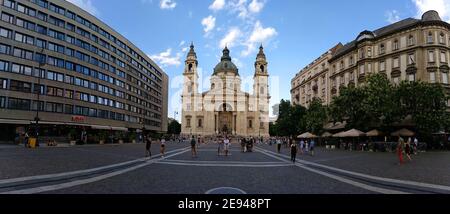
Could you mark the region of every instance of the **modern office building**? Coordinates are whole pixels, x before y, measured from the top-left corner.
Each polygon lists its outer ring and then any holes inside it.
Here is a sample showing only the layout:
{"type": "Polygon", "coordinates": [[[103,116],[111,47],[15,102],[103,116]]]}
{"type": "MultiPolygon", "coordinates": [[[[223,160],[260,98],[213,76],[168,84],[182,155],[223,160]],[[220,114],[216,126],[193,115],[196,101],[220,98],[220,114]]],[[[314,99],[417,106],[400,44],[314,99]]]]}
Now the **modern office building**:
{"type": "MultiPolygon", "coordinates": [[[[338,96],[341,87],[351,85],[357,86],[363,84],[368,76],[373,73],[382,73],[395,84],[405,81],[421,81],[440,84],[450,93],[449,77],[450,41],[450,24],[442,20],[436,11],[428,11],[419,19],[409,18],[373,31],[363,31],[351,42],[334,50],[332,55],[326,55],[328,68],[325,74],[320,74],[327,77],[327,84],[323,101],[325,105],[330,104],[333,96],[338,96]]],[[[317,75],[309,74],[309,69],[304,69],[293,78],[291,94],[295,103],[306,106],[310,96],[308,86],[312,80],[312,87],[316,86],[314,82],[317,75]]]]}
{"type": "Polygon", "coordinates": [[[3,131],[0,135],[0,141],[11,141],[15,135],[33,126],[38,114],[40,135],[64,136],[69,132],[79,133],[82,129],[95,134],[97,129],[112,132],[133,132],[142,130],[158,132],[167,132],[168,76],[144,53],[120,34],[90,14],[69,2],[61,0],[0,0],[0,126],[3,131]]]}

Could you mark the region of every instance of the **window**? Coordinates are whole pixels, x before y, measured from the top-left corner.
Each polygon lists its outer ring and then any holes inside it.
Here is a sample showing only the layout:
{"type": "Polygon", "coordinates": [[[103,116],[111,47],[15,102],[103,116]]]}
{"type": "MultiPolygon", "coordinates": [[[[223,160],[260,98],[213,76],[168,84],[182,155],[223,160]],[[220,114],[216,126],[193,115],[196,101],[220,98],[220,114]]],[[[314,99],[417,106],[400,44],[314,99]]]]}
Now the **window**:
{"type": "Polygon", "coordinates": [[[428,50],[428,62],[431,63],[435,62],[434,57],[434,51],[430,50],[429,52],[428,50]]]}
{"type": "Polygon", "coordinates": [[[73,114],[74,113],[74,109],[73,105],[67,105],[66,103],[65,108],[65,113],[68,114],[73,114]]]}
{"type": "Polygon", "coordinates": [[[7,89],[7,79],[0,79],[0,89],[7,89]]]}
{"type": "Polygon", "coordinates": [[[408,53],[408,65],[414,65],[415,63],[415,54],[414,53],[410,53],[409,55],[408,53]]]}
{"type": "Polygon", "coordinates": [[[439,36],[439,43],[441,44],[445,44],[445,37],[444,33],[441,32],[439,36]]]}
{"type": "Polygon", "coordinates": [[[385,45],[384,44],[380,44],[380,52],[379,50],[380,54],[384,54],[385,52],[385,45]]]}
{"type": "Polygon", "coordinates": [[[359,69],[359,73],[362,74],[366,73],[365,72],[365,65],[360,65],[359,69]]]}
{"type": "Polygon", "coordinates": [[[3,37],[7,38],[11,38],[12,32],[11,30],[3,28],[0,27],[0,36],[3,37]]]}
{"type": "Polygon", "coordinates": [[[27,111],[30,110],[30,104],[31,104],[30,100],[20,99],[13,98],[9,98],[8,101],[8,105],[9,109],[19,110],[23,110],[27,111]]]}
{"type": "Polygon", "coordinates": [[[10,80],[10,90],[15,91],[23,92],[27,93],[31,93],[31,83],[19,81],[14,80],[10,80]]]}
{"type": "Polygon", "coordinates": [[[248,120],[248,128],[253,128],[253,122],[252,124],[253,121],[252,120],[248,120]]]}
{"type": "Polygon", "coordinates": [[[430,83],[435,83],[436,81],[436,73],[434,72],[429,72],[430,78],[430,83]]]}
{"type": "Polygon", "coordinates": [[[409,74],[408,75],[408,81],[412,82],[415,81],[415,74],[413,73],[409,74]]]}
{"type": "Polygon", "coordinates": [[[39,11],[37,14],[37,18],[43,21],[47,22],[48,16],[48,15],[44,13],[39,11]]]}
{"type": "Polygon", "coordinates": [[[368,47],[368,51],[367,55],[368,57],[372,57],[372,51],[371,47],[368,47]]]}
{"type": "Polygon", "coordinates": [[[58,113],[62,113],[63,111],[63,104],[47,102],[45,106],[45,111],[50,112],[58,113]]]}
{"type": "Polygon", "coordinates": [[[9,63],[4,61],[1,61],[0,59],[0,71],[8,71],[9,67],[9,63]]]}
{"type": "Polygon", "coordinates": [[[45,89],[44,85],[42,85],[34,84],[33,88],[33,92],[31,92],[35,94],[39,94],[43,95],[44,93],[44,87],[45,89]]]}
{"type": "Polygon", "coordinates": [[[31,67],[17,64],[13,63],[12,66],[11,71],[15,73],[25,74],[26,75],[30,75],[30,76],[32,75],[32,71],[33,69],[31,67]]]}
{"type": "Polygon", "coordinates": [[[9,55],[10,53],[10,51],[11,47],[7,45],[1,44],[0,45],[0,54],[4,54],[9,55]]]}
{"type": "Polygon", "coordinates": [[[448,73],[441,73],[442,79],[442,83],[444,84],[448,84],[448,73]]]}
{"type": "Polygon", "coordinates": [[[440,56],[440,62],[443,63],[447,62],[446,57],[446,52],[445,51],[441,51],[440,56]]]}
{"type": "Polygon", "coordinates": [[[32,60],[33,60],[33,52],[27,51],[22,49],[16,48],[14,48],[13,52],[13,56],[25,59],[32,60]]]}
{"type": "Polygon", "coordinates": [[[399,49],[399,44],[398,40],[394,40],[393,45],[393,49],[394,51],[399,49]]]}
{"type": "Polygon", "coordinates": [[[385,61],[381,61],[379,65],[379,71],[386,71],[386,65],[385,61]]]}
{"type": "Polygon", "coordinates": [[[354,64],[354,60],[352,55],[349,59],[349,65],[353,65],[354,64]]]}
{"type": "Polygon", "coordinates": [[[433,33],[431,32],[429,32],[427,38],[427,43],[431,44],[432,42],[433,44],[433,33]]]}
{"type": "Polygon", "coordinates": [[[3,3],[4,6],[10,8],[14,8],[15,6],[15,2],[10,0],[4,0],[3,3]]]}
{"type": "Polygon", "coordinates": [[[400,67],[399,58],[400,57],[396,57],[394,58],[393,59],[393,68],[399,68],[400,67]]]}
{"type": "Polygon", "coordinates": [[[38,101],[32,101],[31,106],[31,110],[35,111],[38,110],[40,111],[44,111],[44,102],[42,101],[36,102],[38,101]]]}
{"type": "Polygon", "coordinates": [[[198,119],[198,127],[203,127],[202,119],[198,119]]]}
{"type": "Polygon", "coordinates": [[[399,83],[400,78],[398,77],[394,77],[393,80],[394,83],[398,85],[399,83]]]}
{"type": "Polygon", "coordinates": [[[359,51],[360,55],[360,59],[366,58],[365,57],[364,49],[360,49],[359,51]]]}
{"type": "Polygon", "coordinates": [[[30,44],[30,45],[34,45],[34,37],[29,36],[27,35],[21,34],[16,32],[15,34],[15,38],[14,39],[19,42],[30,44]]]}
{"type": "Polygon", "coordinates": [[[407,39],[408,46],[411,46],[415,44],[415,40],[413,35],[409,35],[408,40],[407,39]]]}
{"type": "Polygon", "coordinates": [[[189,118],[187,118],[186,122],[187,120],[186,125],[187,128],[191,127],[191,119],[189,118]]]}
{"type": "Polygon", "coordinates": [[[5,22],[7,22],[13,24],[14,16],[11,15],[3,12],[1,14],[1,20],[5,22]]]}

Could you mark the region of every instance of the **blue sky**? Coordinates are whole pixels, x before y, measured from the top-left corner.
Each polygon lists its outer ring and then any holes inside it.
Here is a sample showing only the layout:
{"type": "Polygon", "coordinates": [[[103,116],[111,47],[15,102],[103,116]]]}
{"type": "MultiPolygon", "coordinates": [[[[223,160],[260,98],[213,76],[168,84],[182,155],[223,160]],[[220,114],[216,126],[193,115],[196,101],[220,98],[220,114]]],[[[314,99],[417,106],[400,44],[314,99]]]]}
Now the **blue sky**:
{"type": "MultiPolygon", "coordinates": [[[[228,43],[234,62],[238,65],[241,78],[251,80],[254,70],[253,66],[258,45],[263,43],[269,63],[270,82],[272,98],[271,105],[278,103],[280,99],[290,99],[290,81],[295,74],[306,65],[339,42],[345,43],[351,41],[363,30],[374,30],[399,20],[410,17],[418,17],[425,11],[431,9],[437,10],[445,21],[450,21],[450,0],[375,0],[371,1],[349,0],[184,0],[69,0],[91,13],[126,37],[159,64],[169,76],[169,117],[173,117],[175,111],[180,112],[180,95],[182,79],[181,75],[184,68],[184,61],[190,41],[194,42],[203,82],[203,91],[208,89],[208,78],[212,73],[214,67],[219,61],[223,46],[228,43]]],[[[251,81],[243,86],[244,91],[251,91],[251,81]]]]}

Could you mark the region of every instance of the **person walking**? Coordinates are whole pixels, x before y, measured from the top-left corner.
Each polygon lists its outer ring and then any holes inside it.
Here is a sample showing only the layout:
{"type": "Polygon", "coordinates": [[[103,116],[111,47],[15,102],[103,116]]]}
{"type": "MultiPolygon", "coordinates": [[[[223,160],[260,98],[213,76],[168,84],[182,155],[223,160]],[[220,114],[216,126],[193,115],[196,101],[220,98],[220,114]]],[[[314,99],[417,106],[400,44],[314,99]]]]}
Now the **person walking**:
{"type": "Polygon", "coordinates": [[[147,137],[143,137],[145,138],[146,148],[146,153],[145,157],[147,157],[151,158],[151,146],[152,140],[150,136],[145,136],[147,137]]]}
{"type": "Polygon", "coordinates": [[[413,149],[414,147],[414,154],[417,155],[418,151],[418,140],[416,136],[414,139],[413,149]]]}
{"type": "Polygon", "coordinates": [[[224,146],[225,156],[228,156],[230,144],[230,139],[229,141],[228,137],[225,137],[224,142],[224,146]]]}
{"type": "Polygon", "coordinates": [[[404,141],[399,135],[399,138],[397,146],[397,155],[399,159],[399,165],[403,164],[403,145],[404,141]]]}
{"type": "Polygon", "coordinates": [[[300,154],[302,155],[304,151],[304,149],[305,143],[303,139],[301,139],[300,142],[300,154]]]}
{"type": "Polygon", "coordinates": [[[298,151],[297,144],[293,143],[292,142],[290,146],[291,154],[291,160],[294,164],[296,161],[296,156],[298,151]]]}
{"type": "Polygon", "coordinates": [[[309,144],[307,140],[305,142],[305,146],[304,150],[305,148],[305,153],[308,154],[309,152],[309,144]]]}
{"type": "Polygon", "coordinates": [[[313,138],[310,143],[310,150],[309,148],[311,156],[314,156],[314,152],[315,142],[313,138]]]}
{"type": "Polygon", "coordinates": [[[280,138],[277,138],[277,152],[280,153],[281,151],[282,142],[280,138]]]}
{"type": "Polygon", "coordinates": [[[223,150],[223,145],[224,147],[223,140],[220,138],[216,139],[216,140],[218,144],[218,156],[220,156],[222,154],[223,150]]]}
{"type": "Polygon", "coordinates": [[[190,144],[191,142],[191,149],[192,157],[195,158],[197,157],[197,152],[196,145],[197,143],[194,136],[192,136],[191,140],[190,144]]]}
{"type": "Polygon", "coordinates": [[[238,141],[241,146],[241,152],[244,153],[245,151],[246,143],[245,145],[245,140],[240,138],[239,137],[238,141]]]}
{"type": "Polygon", "coordinates": [[[410,162],[412,161],[411,156],[411,138],[408,138],[408,140],[406,144],[405,145],[405,154],[408,159],[410,162]]]}
{"type": "Polygon", "coordinates": [[[162,139],[161,137],[160,144],[160,149],[161,157],[164,158],[165,153],[166,141],[164,137],[162,139]]]}

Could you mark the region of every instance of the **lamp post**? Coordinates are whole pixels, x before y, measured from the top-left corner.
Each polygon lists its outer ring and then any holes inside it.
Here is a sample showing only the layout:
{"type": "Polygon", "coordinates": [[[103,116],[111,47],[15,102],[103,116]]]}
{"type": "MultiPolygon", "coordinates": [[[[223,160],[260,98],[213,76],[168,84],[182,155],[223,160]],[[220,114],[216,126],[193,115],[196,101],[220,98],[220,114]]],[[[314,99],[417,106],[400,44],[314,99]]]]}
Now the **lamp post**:
{"type": "Polygon", "coordinates": [[[142,128],[141,132],[142,138],[143,143],[145,143],[145,136],[146,138],[145,131],[145,123],[143,122],[141,122],[142,128]]]}
{"type": "Polygon", "coordinates": [[[44,48],[42,48],[41,51],[41,55],[39,59],[39,68],[37,80],[39,89],[37,92],[37,104],[35,118],[34,117],[35,123],[35,129],[36,145],[39,145],[39,123],[40,119],[39,116],[40,106],[40,102],[41,84],[41,80],[42,70],[41,68],[46,65],[45,64],[46,58],[43,53],[44,53],[44,48]]]}

